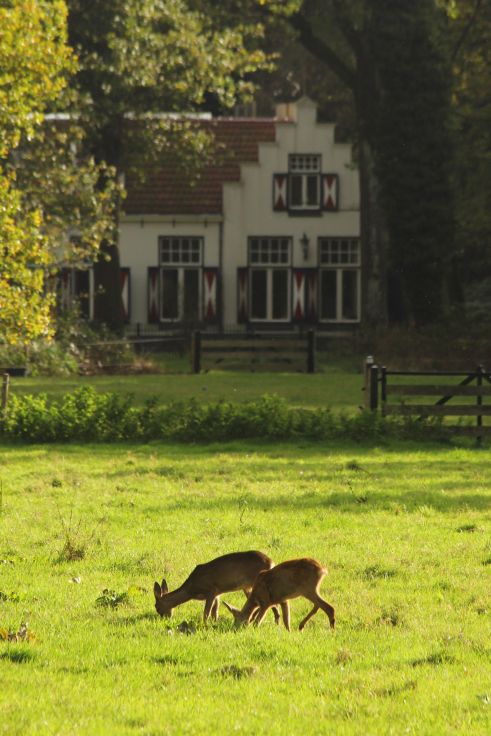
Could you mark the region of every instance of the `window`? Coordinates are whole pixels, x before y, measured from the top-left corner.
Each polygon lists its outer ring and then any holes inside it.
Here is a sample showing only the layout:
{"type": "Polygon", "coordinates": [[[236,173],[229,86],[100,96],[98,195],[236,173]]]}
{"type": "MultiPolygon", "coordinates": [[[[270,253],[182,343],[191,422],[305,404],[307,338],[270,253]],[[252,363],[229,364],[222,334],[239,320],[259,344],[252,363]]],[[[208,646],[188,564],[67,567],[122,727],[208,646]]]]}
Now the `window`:
{"type": "Polygon", "coordinates": [[[324,321],[339,321],[344,322],[359,321],[360,317],[360,245],[358,239],[342,238],[320,238],[319,243],[320,283],[320,319],[324,321]]]}
{"type": "Polygon", "coordinates": [[[320,155],[310,154],[290,154],[289,159],[289,202],[290,208],[300,210],[319,209],[321,200],[320,193],[320,182],[321,160],[320,155]]]}
{"type": "Polygon", "coordinates": [[[250,316],[252,320],[273,321],[286,321],[290,318],[291,246],[291,239],[280,237],[250,237],[249,242],[250,286],[250,316]]]}
{"type": "Polygon", "coordinates": [[[198,322],[201,318],[202,265],[203,253],[203,239],[191,237],[160,237],[159,242],[160,276],[161,295],[160,304],[160,320],[167,321],[198,322]]]}

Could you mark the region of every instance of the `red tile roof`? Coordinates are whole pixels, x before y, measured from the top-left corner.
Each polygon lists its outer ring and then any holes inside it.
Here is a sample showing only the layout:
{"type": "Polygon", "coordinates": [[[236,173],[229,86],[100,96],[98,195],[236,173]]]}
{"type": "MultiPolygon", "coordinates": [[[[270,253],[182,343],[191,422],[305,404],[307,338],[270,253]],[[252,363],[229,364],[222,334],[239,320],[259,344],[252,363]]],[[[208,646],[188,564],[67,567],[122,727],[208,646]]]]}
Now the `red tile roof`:
{"type": "Polygon", "coordinates": [[[258,162],[258,143],[263,142],[275,142],[275,123],[273,119],[219,118],[212,120],[204,120],[199,122],[199,126],[214,134],[217,145],[217,151],[213,161],[205,164],[199,173],[198,179],[192,179],[177,162],[170,157],[161,160],[157,166],[146,166],[144,181],[129,172],[126,179],[127,196],[122,207],[127,215],[223,214],[222,187],[224,182],[240,181],[240,163],[258,162]]]}

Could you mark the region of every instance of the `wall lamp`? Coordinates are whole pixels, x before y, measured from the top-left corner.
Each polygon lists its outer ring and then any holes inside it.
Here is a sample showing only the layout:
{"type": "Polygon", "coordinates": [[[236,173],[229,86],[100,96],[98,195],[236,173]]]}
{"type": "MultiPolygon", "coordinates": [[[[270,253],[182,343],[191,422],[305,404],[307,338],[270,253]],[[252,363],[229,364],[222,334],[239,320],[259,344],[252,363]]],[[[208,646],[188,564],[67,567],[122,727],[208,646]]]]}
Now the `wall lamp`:
{"type": "Polygon", "coordinates": [[[300,239],[300,241],[301,247],[304,260],[308,260],[309,254],[309,246],[310,242],[309,238],[306,234],[305,231],[300,239]]]}

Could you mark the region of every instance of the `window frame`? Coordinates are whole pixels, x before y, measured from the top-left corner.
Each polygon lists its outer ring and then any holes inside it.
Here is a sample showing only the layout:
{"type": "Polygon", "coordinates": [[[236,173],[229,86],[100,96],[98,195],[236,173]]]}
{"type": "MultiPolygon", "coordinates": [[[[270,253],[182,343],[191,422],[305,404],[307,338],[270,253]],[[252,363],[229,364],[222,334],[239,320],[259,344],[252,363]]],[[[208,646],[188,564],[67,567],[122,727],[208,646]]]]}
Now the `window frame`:
{"type": "Polygon", "coordinates": [[[336,237],[320,236],[318,240],[318,267],[319,271],[318,286],[319,291],[318,312],[319,323],[337,323],[352,324],[359,323],[361,319],[361,243],[359,237],[343,236],[336,237]],[[322,276],[324,272],[334,272],[336,276],[336,314],[334,318],[322,316],[323,280],[322,276]],[[343,317],[343,275],[346,272],[356,273],[356,318],[343,317]],[[340,245],[345,243],[349,245],[345,253],[349,258],[344,261],[338,257],[343,254],[342,248],[333,251],[331,256],[338,256],[330,260],[323,257],[323,245],[336,243],[340,245]],[[356,250],[356,258],[352,257],[356,250]],[[356,249],[352,249],[355,244],[356,249]]]}
{"type": "Polygon", "coordinates": [[[288,210],[292,213],[305,213],[320,212],[322,205],[322,190],[321,185],[322,163],[322,155],[310,153],[290,153],[288,157],[288,210]],[[300,177],[301,185],[301,204],[293,204],[292,197],[294,188],[292,183],[294,177],[300,177]],[[315,178],[316,184],[316,204],[308,204],[309,186],[309,179],[315,178]],[[311,166],[307,165],[304,160],[313,162],[311,166]],[[298,159],[299,163],[295,164],[298,159]]]}
{"type": "MultiPolygon", "coordinates": [[[[256,323],[266,323],[283,324],[291,322],[292,296],[292,260],[293,238],[289,236],[249,236],[247,242],[248,264],[248,288],[249,294],[248,305],[249,321],[256,323]],[[266,317],[257,317],[253,316],[253,272],[266,272],[266,317]],[[281,271],[286,273],[286,316],[282,318],[277,318],[273,316],[274,301],[273,292],[274,271],[281,271]],[[262,247],[268,241],[268,246],[263,254],[273,254],[271,247],[275,240],[285,242],[287,246],[287,258],[283,261],[255,261],[252,257],[252,249],[257,240],[262,247]]],[[[281,247],[278,252],[280,255],[281,247]]]]}
{"type": "MultiPolygon", "coordinates": [[[[159,322],[167,324],[176,323],[182,323],[186,321],[184,312],[185,302],[185,271],[194,271],[198,273],[198,312],[196,321],[201,322],[203,318],[203,273],[204,251],[204,240],[203,236],[175,235],[161,235],[158,239],[159,297],[159,322]],[[165,271],[177,271],[177,317],[163,317],[164,299],[164,287],[163,280],[165,271]],[[189,241],[189,245],[198,244],[198,257],[194,260],[182,258],[185,241],[189,241]],[[163,260],[163,248],[168,240],[170,260],[163,260]],[[180,256],[180,258],[172,259],[173,252],[180,256]]],[[[188,256],[192,256],[193,250],[190,246],[188,256]]]]}

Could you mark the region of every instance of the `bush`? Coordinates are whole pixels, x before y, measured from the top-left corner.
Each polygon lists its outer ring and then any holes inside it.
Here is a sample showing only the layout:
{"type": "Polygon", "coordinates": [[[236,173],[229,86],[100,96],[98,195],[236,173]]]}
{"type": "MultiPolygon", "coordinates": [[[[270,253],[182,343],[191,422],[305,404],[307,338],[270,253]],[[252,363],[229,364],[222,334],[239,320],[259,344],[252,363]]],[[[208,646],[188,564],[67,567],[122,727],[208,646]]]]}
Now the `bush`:
{"type": "Polygon", "coordinates": [[[362,412],[354,416],[334,415],[327,409],[301,409],[289,407],[285,400],[275,396],[264,396],[258,400],[237,404],[226,402],[199,404],[196,400],[160,406],[153,399],[140,408],[132,407],[132,396],[124,397],[114,393],[98,393],[91,387],[83,387],[49,403],[46,395],[12,396],[7,410],[0,423],[0,437],[34,442],[55,442],[78,441],[109,442],[123,440],[164,440],[204,442],[243,439],[285,440],[306,439],[314,441],[331,441],[337,439],[349,439],[357,442],[380,441],[390,437],[420,439],[424,438],[445,439],[445,431],[440,424],[395,418],[385,419],[371,412],[362,412]]]}

